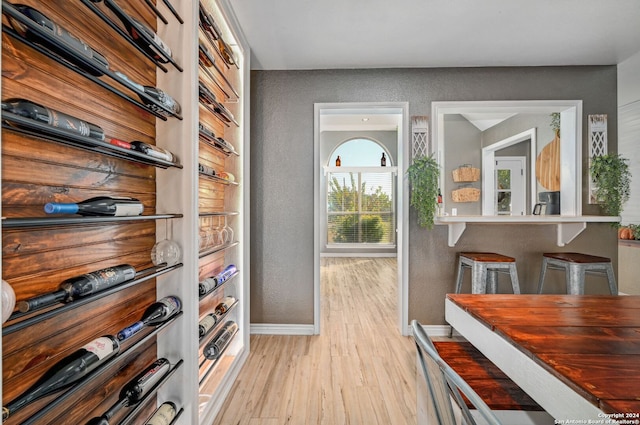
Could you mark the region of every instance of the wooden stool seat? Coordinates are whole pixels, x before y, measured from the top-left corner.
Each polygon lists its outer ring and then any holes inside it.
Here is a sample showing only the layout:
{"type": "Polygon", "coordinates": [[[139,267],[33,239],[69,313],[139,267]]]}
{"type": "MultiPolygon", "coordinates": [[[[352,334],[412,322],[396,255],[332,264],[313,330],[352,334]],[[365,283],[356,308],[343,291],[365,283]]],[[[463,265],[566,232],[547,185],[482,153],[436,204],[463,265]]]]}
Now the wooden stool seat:
{"type": "MultiPolygon", "coordinates": [[[[538,405],[535,401],[469,342],[448,341],[444,342],[433,341],[437,351],[447,364],[457,372],[487,404],[493,410],[511,410],[534,411],[543,411],[542,407],[538,405]]],[[[467,399],[468,408],[472,407],[467,399]]]]}
{"type": "Polygon", "coordinates": [[[544,253],[543,257],[551,258],[563,261],[574,263],[608,263],[612,262],[610,258],[597,256],[586,254],[571,252],[563,252],[559,253],[544,253]]]}
{"type": "Polygon", "coordinates": [[[606,277],[608,282],[610,293],[613,295],[618,295],[618,289],[612,265],[610,258],[572,252],[561,252],[559,253],[544,253],[539,280],[538,289],[538,294],[542,293],[545,278],[547,269],[564,270],[567,289],[567,294],[580,295],[584,295],[585,277],[586,273],[598,274],[606,277]]]}
{"type": "Polygon", "coordinates": [[[487,252],[461,252],[460,255],[470,259],[474,261],[485,262],[516,262],[515,258],[495,253],[487,252]]]}
{"type": "Polygon", "coordinates": [[[520,294],[519,284],[516,267],[516,262],[515,258],[496,253],[488,252],[461,252],[459,255],[457,280],[456,285],[455,292],[460,293],[462,288],[462,284],[465,268],[471,268],[472,272],[471,282],[472,286],[471,292],[475,294],[496,293],[497,289],[497,272],[509,273],[514,294],[520,294]]]}

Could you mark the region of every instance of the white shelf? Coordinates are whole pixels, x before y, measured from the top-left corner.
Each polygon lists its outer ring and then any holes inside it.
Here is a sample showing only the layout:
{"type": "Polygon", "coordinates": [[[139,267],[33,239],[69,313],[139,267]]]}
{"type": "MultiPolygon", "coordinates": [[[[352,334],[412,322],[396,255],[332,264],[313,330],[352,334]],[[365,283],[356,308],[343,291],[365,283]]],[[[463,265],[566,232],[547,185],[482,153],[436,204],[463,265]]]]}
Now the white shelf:
{"type": "Polygon", "coordinates": [[[561,247],[569,243],[585,229],[588,223],[609,223],[620,222],[620,217],[606,216],[570,216],[548,215],[535,215],[517,216],[500,215],[496,216],[442,216],[434,218],[434,225],[448,225],[448,246],[454,247],[465,230],[467,223],[488,224],[527,224],[556,225],[557,241],[557,245],[561,247]]]}
{"type": "Polygon", "coordinates": [[[375,167],[377,166],[361,167],[347,167],[324,166],[324,174],[326,175],[329,173],[367,173],[386,173],[384,172],[392,173],[397,176],[397,167],[395,166],[375,167]]]}

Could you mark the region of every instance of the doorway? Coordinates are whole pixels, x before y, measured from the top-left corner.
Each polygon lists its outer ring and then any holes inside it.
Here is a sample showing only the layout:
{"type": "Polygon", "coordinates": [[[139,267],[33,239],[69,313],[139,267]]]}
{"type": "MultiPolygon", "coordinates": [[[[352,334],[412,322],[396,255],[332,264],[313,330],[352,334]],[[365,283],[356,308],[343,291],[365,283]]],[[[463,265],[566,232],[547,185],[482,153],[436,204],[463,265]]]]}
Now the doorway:
{"type": "MultiPolygon", "coordinates": [[[[382,103],[318,103],[314,105],[314,314],[314,334],[320,334],[321,312],[321,296],[320,279],[321,257],[326,247],[326,225],[327,193],[323,189],[326,185],[327,162],[326,154],[321,142],[324,131],[352,131],[356,130],[381,131],[393,129],[396,135],[394,149],[396,153],[393,163],[397,169],[396,210],[395,230],[396,235],[397,279],[397,327],[402,335],[409,335],[408,316],[408,258],[406,254],[408,246],[408,195],[408,181],[403,177],[408,161],[408,149],[404,146],[409,137],[408,103],[404,102],[382,103]]],[[[342,170],[357,172],[362,170],[347,170],[348,164],[341,163],[342,170]]],[[[376,255],[373,251],[370,255],[376,255]]]]}
{"type": "Polygon", "coordinates": [[[494,184],[496,196],[495,199],[495,215],[525,215],[526,205],[526,181],[525,179],[526,157],[496,157],[495,166],[495,177],[494,184]]]}

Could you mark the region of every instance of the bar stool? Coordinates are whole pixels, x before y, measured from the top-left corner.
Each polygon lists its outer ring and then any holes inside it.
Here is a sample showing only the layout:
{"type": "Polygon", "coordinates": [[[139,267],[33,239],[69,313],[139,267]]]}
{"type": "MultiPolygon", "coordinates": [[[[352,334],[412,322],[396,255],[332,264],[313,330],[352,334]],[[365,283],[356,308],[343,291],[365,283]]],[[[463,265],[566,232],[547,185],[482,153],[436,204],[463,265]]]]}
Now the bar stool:
{"type": "Polygon", "coordinates": [[[471,282],[472,290],[472,294],[496,293],[497,289],[497,272],[509,273],[514,294],[520,294],[520,291],[515,258],[495,253],[485,252],[461,252],[459,256],[457,280],[455,292],[460,294],[461,290],[464,273],[464,268],[471,268],[472,272],[471,282]]]}
{"type": "Polygon", "coordinates": [[[586,273],[598,274],[607,277],[609,288],[612,295],[618,295],[618,289],[613,269],[610,258],[571,252],[564,253],[544,253],[539,280],[538,294],[541,294],[547,269],[565,270],[565,279],[567,287],[567,294],[578,295],[584,295],[584,282],[586,273]]]}

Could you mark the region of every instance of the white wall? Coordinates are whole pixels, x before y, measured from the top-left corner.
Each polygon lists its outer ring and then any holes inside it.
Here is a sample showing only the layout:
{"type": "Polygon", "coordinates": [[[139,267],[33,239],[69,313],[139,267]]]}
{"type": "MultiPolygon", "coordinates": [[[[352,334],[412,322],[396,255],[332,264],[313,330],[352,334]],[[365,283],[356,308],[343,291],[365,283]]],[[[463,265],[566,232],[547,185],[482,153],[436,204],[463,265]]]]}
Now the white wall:
{"type": "MultiPolygon", "coordinates": [[[[640,51],[630,58],[620,63],[617,68],[618,82],[618,152],[629,160],[630,170],[632,174],[631,193],[630,199],[624,207],[622,218],[622,224],[640,224],[640,83],[640,51]]],[[[619,268],[618,272],[619,287],[621,292],[632,294],[640,294],[640,282],[636,279],[640,271],[640,245],[634,244],[620,244],[619,249],[619,268]]]]}

